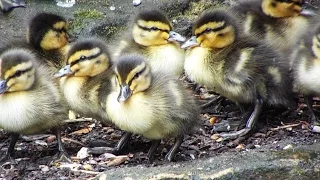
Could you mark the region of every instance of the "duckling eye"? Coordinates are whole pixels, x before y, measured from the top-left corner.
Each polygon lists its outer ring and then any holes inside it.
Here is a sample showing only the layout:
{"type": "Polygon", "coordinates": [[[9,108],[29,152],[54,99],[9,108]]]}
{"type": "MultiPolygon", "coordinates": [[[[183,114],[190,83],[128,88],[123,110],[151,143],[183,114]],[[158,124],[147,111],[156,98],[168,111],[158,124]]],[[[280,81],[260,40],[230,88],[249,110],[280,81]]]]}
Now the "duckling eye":
{"type": "Polygon", "coordinates": [[[155,31],[160,29],[156,27],[151,27],[150,30],[155,31]]]}
{"type": "Polygon", "coordinates": [[[206,28],[204,31],[204,33],[208,33],[209,32],[213,30],[210,28],[206,28]]]}
{"type": "Polygon", "coordinates": [[[97,59],[96,64],[100,64],[101,62],[102,61],[98,60],[97,59]]]}
{"type": "Polygon", "coordinates": [[[88,57],[85,56],[80,56],[79,60],[84,60],[88,57]]]}
{"type": "Polygon", "coordinates": [[[138,77],[142,74],[140,73],[136,73],[133,78],[134,79],[140,78],[138,77]]]}
{"type": "Polygon", "coordinates": [[[22,75],[22,71],[18,70],[18,72],[17,70],[14,76],[17,77],[21,76],[22,75]]]}

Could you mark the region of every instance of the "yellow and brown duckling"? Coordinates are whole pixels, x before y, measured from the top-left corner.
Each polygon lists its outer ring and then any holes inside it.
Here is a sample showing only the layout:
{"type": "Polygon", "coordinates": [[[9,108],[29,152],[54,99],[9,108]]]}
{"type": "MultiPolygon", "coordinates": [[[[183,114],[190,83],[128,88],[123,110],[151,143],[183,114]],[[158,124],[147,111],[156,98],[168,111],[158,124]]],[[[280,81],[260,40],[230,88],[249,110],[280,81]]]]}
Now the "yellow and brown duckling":
{"type": "Polygon", "coordinates": [[[282,105],[287,106],[293,103],[291,89],[292,83],[289,74],[289,64],[281,57],[279,53],[270,48],[268,45],[243,35],[235,17],[226,11],[222,10],[213,10],[209,11],[205,11],[195,22],[193,26],[193,36],[181,46],[184,48],[190,48],[186,52],[186,56],[184,68],[187,76],[198,84],[202,84],[234,102],[239,106],[243,113],[243,118],[246,122],[246,127],[243,129],[234,133],[220,134],[225,138],[234,138],[245,135],[253,128],[255,123],[259,116],[263,104],[274,106],[282,105]],[[250,114],[249,119],[244,115],[248,113],[250,114]],[[252,106],[245,111],[247,105],[252,106]]]}
{"type": "Polygon", "coordinates": [[[184,56],[184,51],[180,47],[177,41],[185,41],[185,38],[179,34],[173,31],[173,27],[171,23],[164,13],[158,10],[143,10],[137,14],[133,20],[129,34],[130,34],[128,38],[121,40],[116,50],[114,50],[114,54],[115,59],[124,54],[130,53],[134,53],[139,54],[144,56],[150,65],[153,72],[164,72],[165,74],[172,75],[177,77],[181,76],[183,72],[184,56]]]}
{"type": "Polygon", "coordinates": [[[58,143],[59,153],[58,155],[62,158],[65,154],[61,140],[60,129],[60,125],[62,121],[68,119],[68,112],[59,90],[55,85],[54,80],[46,67],[40,65],[36,58],[36,56],[26,49],[11,49],[4,52],[0,57],[0,128],[12,133],[11,140],[6,156],[2,160],[10,158],[14,155],[14,147],[18,138],[19,134],[29,135],[30,134],[34,134],[53,128],[57,130],[56,134],[58,143]]]}
{"type": "Polygon", "coordinates": [[[247,1],[242,1],[235,5],[232,9],[233,12],[237,13],[242,21],[242,26],[244,29],[244,33],[252,35],[253,34],[265,40],[269,43],[275,48],[285,52],[292,50],[292,47],[296,46],[302,36],[310,26],[310,24],[313,20],[312,16],[316,14],[315,8],[313,7],[304,0],[245,0],[247,1]]]}
{"type": "Polygon", "coordinates": [[[152,73],[151,68],[143,56],[130,54],[130,55],[121,56],[117,61],[114,69],[116,77],[112,82],[116,83],[107,99],[106,109],[108,116],[113,123],[121,129],[127,132],[122,137],[118,143],[116,148],[119,152],[128,141],[132,133],[141,135],[153,141],[153,144],[148,153],[148,160],[152,161],[155,152],[161,140],[174,137],[176,140],[173,146],[166,156],[166,160],[172,161],[183,140],[183,135],[190,132],[192,128],[196,125],[199,118],[199,112],[198,107],[192,94],[186,91],[186,89],[176,77],[168,76],[163,73],[152,73]]]}
{"type": "Polygon", "coordinates": [[[23,0],[17,0],[13,1],[9,0],[0,0],[0,11],[2,11],[4,13],[8,13],[12,11],[13,9],[18,8],[25,7],[25,1],[23,0]]]}
{"type": "Polygon", "coordinates": [[[87,117],[92,117],[101,120],[105,120],[106,115],[104,105],[105,107],[105,100],[110,88],[110,82],[112,71],[111,69],[112,63],[107,47],[103,41],[95,38],[91,38],[80,40],[71,45],[67,55],[67,65],[54,75],[57,77],[61,77],[60,84],[61,89],[71,109],[76,112],[87,117]]]}
{"type": "Polygon", "coordinates": [[[311,28],[302,40],[303,42],[298,51],[297,56],[293,61],[293,71],[294,83],[295,89],[302,93],[304,96],[305,101],[309,110],[311,114],[310,120],[313,127],[314,123],[319,123],[319,119],[315,114],[312,107],[312,100],[314,96],[320,96],[320,85],[319,81],[320,75],[320,34],[320,24],[319,24],[312,28],[311,28]]]}
{"type": "Polygon", "coordinates": [[[69,45],[69,41],[72,40],[67,32],[68,24],[67,20],[63,17],[52,13],[43,12],[36,15],[30,20],[27,30],[27,41],[31,47],[35,49],[43,58],[46,62],[48,64],[52,67],[56,69],[60,69],[61,67],[65,66],[65,57],[68,50],[69,45]]]}

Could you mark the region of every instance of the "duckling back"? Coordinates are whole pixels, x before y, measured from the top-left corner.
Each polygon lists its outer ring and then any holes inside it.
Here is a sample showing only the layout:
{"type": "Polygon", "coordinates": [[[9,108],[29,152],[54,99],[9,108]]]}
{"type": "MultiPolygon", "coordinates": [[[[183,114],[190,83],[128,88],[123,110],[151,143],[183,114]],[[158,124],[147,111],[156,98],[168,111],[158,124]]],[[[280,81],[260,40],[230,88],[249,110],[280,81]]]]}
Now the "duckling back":
{"type": "Polygon", "coordinates": [[[4,90],[0,96],[0,127],[8,131],[23,134],[32,134],[43,131],[52,127],[59,126],[62,121],[68,118],[67,108],[52,78],[52,74],[48,73],[48,69],[37,62],[35,55],[28,51],[23,49],[13,49],[5,52],[0,56],[2,89],[4,90]]]}
{"type": "Polygon", "coordinates": [[[259,0],[257,1],[247,0],[238,3],[233,8],[232,6],[231,11],[239,16],[242,22],[242,26],[245,34],[254,35],[265,40],[270,44],[276,49],[279,49],[285,53],[290,52],[298,43],[300,39],[316,18],[313,18],[314,12],[311,14],[309,9],[305,9],[306,3],[303,1],[297,1],[291,0],[287,1],[267,0],[259,0]]]}

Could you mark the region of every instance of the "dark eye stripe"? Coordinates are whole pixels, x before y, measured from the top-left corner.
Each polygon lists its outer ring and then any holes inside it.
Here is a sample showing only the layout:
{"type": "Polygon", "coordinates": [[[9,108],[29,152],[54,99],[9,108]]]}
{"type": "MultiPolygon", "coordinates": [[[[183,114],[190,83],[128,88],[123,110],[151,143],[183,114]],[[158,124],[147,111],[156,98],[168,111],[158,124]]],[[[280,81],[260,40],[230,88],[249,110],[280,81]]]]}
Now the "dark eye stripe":
{"type": "Polygon", "coordinates": [[[103,52],[98,52],[100,53],[90,56],[86,56],[86,58],[80,58],[83,57],[84,56],[79,56],[81,57],[75,61],[71,62],[70,65],[71,67],[76,64],[83,61],[87,60],[91,60],[101,55],[102,53],[103,52]]]}
{"type": "Polygon", "coordinates": [[[28,68],[24,70],[20,70],[15,72],[16,73],[11,76],[10,76],[5,80],[8,81],[13,78],[18,77],[27,72],[32,70],[34,68],[30,67],[31,68],[28,68]]]}
{"type": "Polygon", "coordinates": [[[203,31],[197,34],[195,34],[197,38],[198,37],[203,34],[205,33],[212,32],[216,32],[221,30],[225,28],[226,28],[226,24],[223,25],[223,26],[216,28],[207,28],[203,31]]]}
{"type": "MultiPolygon", "coordinates": [[[[135,75],[139,74],[140,76],[146,69],[146,65],[142,70],[136,73],[135,75]]],[[[128,83],[129,86],[131,86],[132,81],[136,78],[132,78],[128,83]]],[[[134,75],[134,77],[135,77],[135,76],[134,75]]]]}
{"type": "Polygon", "coordinates": [[[169,33],[169,30],[165,30],[158,28],[155,29],[154,27],[150,28],[145,27],[138,24],[137,24],[139,28],[140,28],[147,31],[160,31],[169,33]]]}
{"type": "Polygon", "coordinates": [[[276,0],[277,2],[286,3],[293,3],[297,5],[301,5],[305,2],[303,0],[302,2],[296,1],[297,2],[290,0],[276,0]]]}

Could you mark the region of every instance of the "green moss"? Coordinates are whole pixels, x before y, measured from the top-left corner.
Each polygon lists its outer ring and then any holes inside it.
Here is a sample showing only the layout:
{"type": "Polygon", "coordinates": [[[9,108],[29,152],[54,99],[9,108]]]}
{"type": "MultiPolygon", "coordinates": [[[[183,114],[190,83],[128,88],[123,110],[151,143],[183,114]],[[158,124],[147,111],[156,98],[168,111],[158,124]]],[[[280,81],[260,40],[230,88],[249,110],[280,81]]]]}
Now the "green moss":
{"type": "Polygon", "coordinates": [[[222,7],[222,4],[216,1],[213,1],[201,0],[199,1],[190,3],[190,7],[185,11],[184,15],[188,17],[186,18],[192,19],[196,18],[199,15],[204,11],[207,9],[214,8],[222,7]]]}
{"type": "Polygon", "coordinates": [[[104,14],[103,13],[96,10],[97,9],[89,10],[81,9],[79,10],[78,10],[74,12],[74,16],[75,18],[80,17],[78,18],[94,19],[100,19],[104,18],[104,14]]]}

